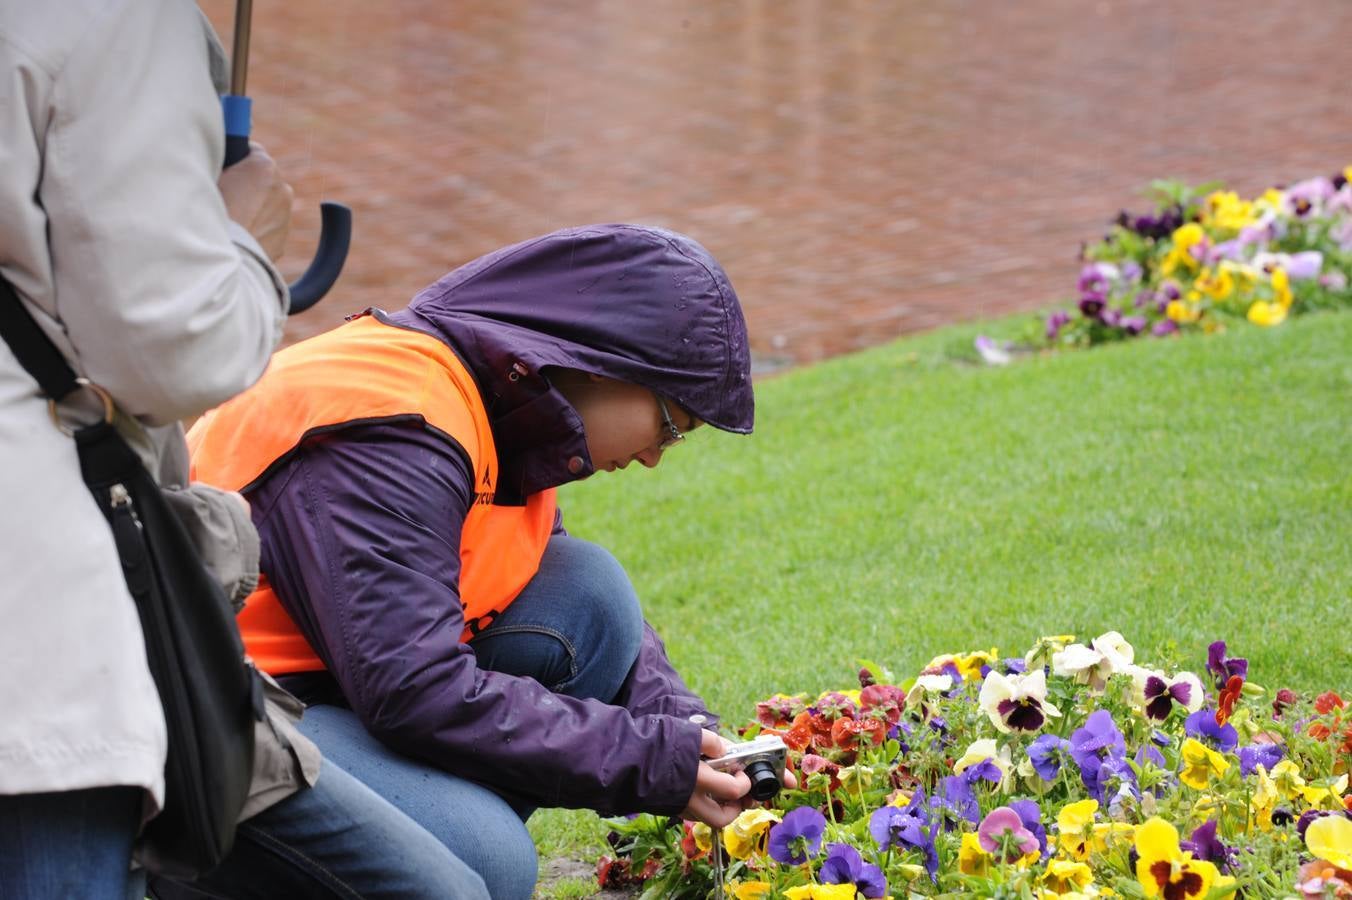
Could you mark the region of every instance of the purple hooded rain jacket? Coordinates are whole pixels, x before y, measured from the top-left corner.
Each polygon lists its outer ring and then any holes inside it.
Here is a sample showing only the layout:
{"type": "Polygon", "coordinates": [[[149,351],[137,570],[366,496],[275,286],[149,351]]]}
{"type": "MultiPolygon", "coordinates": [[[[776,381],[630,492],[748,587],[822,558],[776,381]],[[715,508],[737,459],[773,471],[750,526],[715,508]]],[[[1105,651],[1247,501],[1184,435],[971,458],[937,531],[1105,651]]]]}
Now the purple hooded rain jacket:
{"type": "MultiPolygon", "coordinates": [[[[262,569],[286,609],[327,666],[327,675],[287,678],[288,685],[313,699],[334,686],[375,736],[400,751],[538,805],[592,808],[604,813],[642,811],[675,814],[689,802],[699,757],[700,729],[688,717],[709,713],[672,668],[654,631],[646,626],[641,651],[614,705],[556,695],[534,680],[478,669],[472,649],[458,640],[464,624],[458,595],[460,530],[474,497],[472,473],[458,444],[412,420],[357,424],[307,440],[247,493],[262,541],[262,569]]],[[[497,251],[455,270],[417,295],[409,307],[381,319],[441,338],[460,355],[477,381],[492,424],[500,468],[498,502],[519,502],[527,495],[593,473],[579,416],[540,372],[545,366],[560,366],[636,383],[661,394],[714,427],[743,434],[753,429],[753,403],[745,325],[736,296],[720,266],[700,245],[677,233],[630,225],[601,225],[564,230],[497,251]]]]}

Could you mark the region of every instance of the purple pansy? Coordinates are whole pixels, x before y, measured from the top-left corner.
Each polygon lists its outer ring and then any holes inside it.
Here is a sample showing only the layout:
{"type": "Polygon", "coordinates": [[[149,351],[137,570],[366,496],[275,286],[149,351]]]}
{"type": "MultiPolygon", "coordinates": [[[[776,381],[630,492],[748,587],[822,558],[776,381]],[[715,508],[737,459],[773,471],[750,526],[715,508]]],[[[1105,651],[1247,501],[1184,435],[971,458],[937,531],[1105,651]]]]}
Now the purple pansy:
{"type": "Polygon", "coordinates": [[[874,812],[870,818],[869,830],[881,850],[920,850],[924,856],[924,865],[932,879],[937,880],[939,862],[935,845],[929,809],[923,792],[917,790],[906,807],[885,806],[874,812]]]}
{"type": "Polygon", "coordinates": [[[1007,805],[1017,813],[1025,829],[1032,833],[1037,840],[1044,856],[1048,854],[1048,841],[1046,831],[1041,821],[1041,811],[1036,802],[1029,799],[1019,799],[1011,802],[1007,805]]]}
{"type": "Polygon", "coordinates": [[[1158,322],[1151,328],[1151,334],[1156,337],[1165,337],[1177,332],[1180,329],[1175,321],[1166,319],[1158,322]]]}
{"type": "Polygon", "coordinates": [[[1061,310],[1057,310],[1049,315],[1046,324],[1046,338],[1050,341],[1056,339],[1060,331],[1071,319],[1069,314],[1061,310]]]}
{"type": "Polygon", "coordinates": [[[1082,781],[1087,789],[1096,796],[1101,794],[1098,784],[1100,767],[1105,759],[1124,756],[1125,752],[1125,742],[1122,734],[1117,728],[1109,711],[1100,709],[1090,714],[1083,727],[1072,733],[1070,740],[1070,754],[1080,768],[1082,781]]]}
{"type": "Polygon", "coordinates": [[[833,884],[854,884],[858,891],[866,898],[881,898],[887,896],[887,882],[882,872],[877,866],[864,862],[858,850],[847,844],[834,842],[827,847],[827,857],[820,870],[819,877],[822,883],[833,884]]]}
{"type": "Polygon", "coordinates": [[[1224,688],[1230,677],[1236,675],[1247,680],[1248,662],[1246,658],[1227,658],[1226,653],[1226,642],[1222,640],[1211,643],[1208,649],[1207,671],[1214,677],[1217,690],[1224,688]]]}
{"type": "Polygon", "coordinates": [[[799,807],[787,813],[782,820],[770,829],[768,837],[768,852],[773,859],[781,864],[800,865],[819,853],[826,823],[825,817],[814,807],[799,807]]]}
{"type": "Polygon", "coordinates": [[[1261,764],[1266,771],[1271,771],[1274,766],[1284,758],[1285,752],[1281,746],[1273,743],[1255,743],[1241,748],[1237,751],[1240,762],[1241,777],[1247,777],[1255,770],[1256,766],[1261,764]]]}
{"type": "Polygon", "coordinates": [[[1144,331],[1149,321],[1143,316],[1135,315],[1133,316],[1125,316],[1121,318],[1120,325],[1128,334],[1134,336],[1139,334],[1144,331]]]}
{"type": "Polygon", "coordinates": [[[947,813],[976,825],[980,820],[980,808],[972,789],[972,784],[962,774],[942,778],[939,785],[940,790],[931,799],[931,806],[943,819],[946,829],[951,826],[950,817],[942,814],[947,813]]]}
{"type": "Polygon", "coordinates": [[[1043,734],[1028,746],[1027,754],[1037,775],[1045,781],[1054,781],[1058,775],[1063,764],[1070,755],[1070,742],[1051,734],[1043,734]]]}
{"type": "Polygon", "coordinates": [[[1214,711],[1202,709],[1190,714],[1185,721],[1185,732],[1188,736],[1196,738],[1222,752],[1231,752],[1238,745],[1238,734],[1234,726],[1228,723],[1221,725],[1216,723],[1214,711]]]}
{"type": "Polygon", "coordinates": [[[1194,678],[1181,678],[1170,681],[1156,674],[1151,674],[1144,681],[1143,690],[1146,717],[1155,721],[1163,721],[1168,718],[1175,702],[1186,708],[1195,708],[1194,700],[1200,705],[1201,700],[1200,696],[1201,684],[1194,678]]]}
{"type": "Polygon", "coordinates": [[[1191,852],[1195,858],[1213,863],[1223,870],[1231,870],[1237,858],[1237,852],[1223,843],[1216,835],[1217,825],[1216,820],[1208,820],[1192,832],[1189,839],[1180,842],[1180,849],[1191,852]]]}

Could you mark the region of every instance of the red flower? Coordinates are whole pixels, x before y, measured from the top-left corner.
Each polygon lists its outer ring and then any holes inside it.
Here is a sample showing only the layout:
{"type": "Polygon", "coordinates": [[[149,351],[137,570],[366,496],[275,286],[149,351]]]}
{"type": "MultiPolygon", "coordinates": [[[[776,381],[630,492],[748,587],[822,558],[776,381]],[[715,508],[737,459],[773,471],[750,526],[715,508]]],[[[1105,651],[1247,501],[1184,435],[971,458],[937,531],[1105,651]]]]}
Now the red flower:
{"type": "Polygon", "coordinates": [[[860,698],[861,706],[864,712],[880,716],[886,719],[889,724],[895,725],[899,722],[905,695],[899,688],[889,685],[872,685],[862,689],[860,698]]]}
{"type": "Polygon", "coordinates": [[[680,843],[681,849],[686,859],[696,859],[705,855],[708,851],[699,849],[694,837],[693,832],[694,823],[688,820],[683,822],[683,829],[684,833],[680,843]]]}
{"type": "Polygon", "coordinates": [[[1274,718],[1279,718],[1285,710],[1296,703],[1298,698],[1294,691],[1286,688],[1282,688],[1277,691],[1273,702],[1274,718]]]}
{"type": "Polygon", "coordinates": [[[886,734],[885,723],[876,719],[849,719],[843,718],[835,721],[831,728],[831,740],[835,746],[845,749],[857,749],[870,744],[877,745],[882,743],[886,734]]]}
{"type": "Polygon", "coordinates": [[[802,752],[811,744],[814,732],[811,723],[812,715],[805,711],[796,716],[783,738],[787,746],[794,751],[802,752]]]}
{"type": "Polygon", "coordinates": [[[1224,725],[1232,715],[1236,704],[1240,696],[1244,682],[1243,678],[1238,675],[1231,675],[1218,696],[1218,703],[1215,718],[1217,725],[1224,725]]]}
{"type": "Polygon", "coordinates": [[[1324,715],[1330,712],[1334,709],[1339,709],[1344,708],[1345,704],[1342,698],[1335,691],[1328,691],[1318,696],[1315,701],[1314,706],[1315,712],[1320,715],[1324,715]]]}

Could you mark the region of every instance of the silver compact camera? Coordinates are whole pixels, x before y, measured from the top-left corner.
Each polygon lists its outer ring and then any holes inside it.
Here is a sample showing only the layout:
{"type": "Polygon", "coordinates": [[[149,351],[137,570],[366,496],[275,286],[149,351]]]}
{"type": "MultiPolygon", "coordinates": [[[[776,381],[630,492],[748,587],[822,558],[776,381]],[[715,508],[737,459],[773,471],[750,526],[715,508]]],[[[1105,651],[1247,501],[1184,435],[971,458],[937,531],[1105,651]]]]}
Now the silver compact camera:
{"type": "Polygon", "coordinates": [[[731,745],[722,757],[707,761],[708,765],[716,770],[733,774],[744,770],[751,782],[750,796],[759,801],[771,800],[782,787],[787,747],[780,737],[771,735],[759,737],[750,741],[731,745]]]}

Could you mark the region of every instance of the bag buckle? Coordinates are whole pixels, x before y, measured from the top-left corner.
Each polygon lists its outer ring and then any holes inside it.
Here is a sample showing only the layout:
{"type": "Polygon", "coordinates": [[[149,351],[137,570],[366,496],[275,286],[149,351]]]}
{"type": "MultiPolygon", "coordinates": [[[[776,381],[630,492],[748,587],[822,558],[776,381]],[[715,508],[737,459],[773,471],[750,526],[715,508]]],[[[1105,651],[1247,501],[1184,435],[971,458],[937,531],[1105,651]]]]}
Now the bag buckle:
{"type": "MultiPolygon", "coordinates": [[[[116,410],[113,398],[106,389],[84,377],[79,377],[74,380],[78,387],[87,389],[96,395],[102,402],[104,410],[104,424],[110,424],[114,422],[116,410]]],[[[74,430],[67,427],[61,418],[58,409],[58,402],[54,399],[48,399],[49,416],[59,431],[66,436],[73,436],[74,430]]]]}

